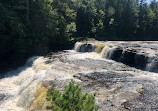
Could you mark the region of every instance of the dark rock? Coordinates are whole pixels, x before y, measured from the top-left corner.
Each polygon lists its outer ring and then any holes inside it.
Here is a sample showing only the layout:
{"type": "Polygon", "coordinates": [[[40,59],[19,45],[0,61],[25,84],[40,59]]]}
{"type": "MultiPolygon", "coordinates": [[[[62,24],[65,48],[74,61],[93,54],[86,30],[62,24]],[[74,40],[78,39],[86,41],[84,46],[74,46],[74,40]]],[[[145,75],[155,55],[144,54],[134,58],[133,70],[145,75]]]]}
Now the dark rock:
{"type": "Polygon", "coordinates": [[[82,44],[80,48],[79,52],[92,52],[93,51],[93,47],[92,44],[89,44],[85,43],[87,44],[82,44]]]}
{"type": "Polygon", "coordinates": [[[111,59],[117,61],[117,62],[121,62],[132,67],[134,67],[145,70],[147,62],[148,62],[148,57],[144,55],[138,54],[136,50],[128,49],[123,51],[123,49],[121,48],[117,48],[111,53],[113,54],[111,54],[109,59],[111,59]]]}
{"type": "Polygon", "coordinates": [[[117,48],[114,50],[109,58],[110,59],[114,60],[119,62],[122,55],[123,49],[118,47],[119,48],[117,48]]]}

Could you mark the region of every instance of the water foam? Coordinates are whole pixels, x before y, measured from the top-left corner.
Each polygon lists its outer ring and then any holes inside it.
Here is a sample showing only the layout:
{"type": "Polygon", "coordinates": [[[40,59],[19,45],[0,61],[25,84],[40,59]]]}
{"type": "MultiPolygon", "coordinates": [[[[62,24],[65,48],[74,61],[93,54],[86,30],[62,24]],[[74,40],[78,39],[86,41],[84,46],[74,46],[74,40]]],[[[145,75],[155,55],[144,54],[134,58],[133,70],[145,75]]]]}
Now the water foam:
{"type": "Polygon", "coordinates": [[[4,96],[0,103],[0,109],[4,111],[6,110],[17,111],[21,111],[26,109],[30,106],[34,99],[34,94],[36,91],[37,90],[36,87],[39,81],[41,81],[43,78],[44,77],[46,64],[44,66],[44,61],[46,60],[42,57],[33,57],[29,59],[28,60],[25,66],[13,71],[7,72],[5,78],[4,78],[0,80],[0,94],[4,96]],[[42,62],[42,67],[41,65],[42,62]]]}

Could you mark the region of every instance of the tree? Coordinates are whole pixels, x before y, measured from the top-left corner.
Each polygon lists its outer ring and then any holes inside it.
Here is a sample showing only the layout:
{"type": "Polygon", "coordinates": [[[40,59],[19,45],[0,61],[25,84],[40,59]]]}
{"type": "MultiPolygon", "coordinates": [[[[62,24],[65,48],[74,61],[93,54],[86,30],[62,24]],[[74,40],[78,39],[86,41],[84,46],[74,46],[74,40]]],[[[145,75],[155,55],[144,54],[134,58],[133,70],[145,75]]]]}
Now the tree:
{"type": "Polygon", "coordinates": [[[97,11],[95,7],[94,6],[94,2],[90,0],[83,0],[83,1],[80,7],[78,8],[77,13],[76,24],[77,30],[77,34],[80,38],[81,37],[93,36],[96,31],[95,27],[94,20],[96,16],[96,11],[97,11]]]}
{"type": "Polygon", "coordinates": [[[155,18],[155,13],[153,13],[153,12],[147,3],[144,3],[143,0],[142,0],[140,6],[139,17],[139,21],[138,34],[143,36],[146,37],[150,37],[150,35],[152,32],[151,33],[152,30],[152,26],[153,28],[152,24],[155,18]]]}
{"type": "Polygon", "coordinates": [[[56,90],[52,87],[47,95],[47,99],[51,104],[51,106],[48,106],[48,109],[50,109],[54,111],[54,110],[57,111],[96,111],[98,110],[98,106],[95,105],[95,93],[94,95],[82,94],[81,90],[81,86],[80,88],[79,86],[74,84],[74,81],[71,81],[68,86],[65,86],[64,93],[62,94],[57,90],[56,90]]]}
{"type": "Polygon", "coordinates": [[[136,32],[138,25],[138,8],[135,1],[133,0],[127,0],[126,2],[125,0],[124,6],[123,13],[122,13],[120,22],[119,27],[120,25],[119,29],[120,27],[119,32],[120,35],[122,33],[127,36],[128,35],[129,35],[133,36],[136,32]]]}

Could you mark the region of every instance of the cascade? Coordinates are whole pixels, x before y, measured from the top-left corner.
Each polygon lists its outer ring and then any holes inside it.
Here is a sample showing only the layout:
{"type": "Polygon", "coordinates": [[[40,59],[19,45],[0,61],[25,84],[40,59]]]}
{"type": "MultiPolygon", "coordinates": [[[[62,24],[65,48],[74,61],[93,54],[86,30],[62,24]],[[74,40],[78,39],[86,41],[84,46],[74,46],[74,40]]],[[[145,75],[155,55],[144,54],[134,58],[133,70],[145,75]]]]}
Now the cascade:
{"type": "Polygon", "coordinates": [[[153,57],[155,58],[152,57],[148,59],[148,62],[146,66],[146,70],[153,72],[158,72],[158,58],[153,57]]]}
{"type": "Polygon", "coordinates": [[[80,42],[76,42],[74,49],[76,52],[80,52],[81,45],[84,44],[80,42]]]}
{"type": "Polygon", "coordinates": [[[4,78],[0,80],[0,94],[3,94],[4,98],[2,99],[1,97],[0,102],[0,109],[4,110],[2,111],[8,111],[6,110],[10,109],[14,111],[22,111],[28,109],[34,101],[36,92],[37,92],[38,88],[37,86],[40,81],[44,78],[46,70],[49,66],[46,64],[44,64],[46,60],[42,57],[32,57],[28,59],[25,65],[26,66],[21,67],[16,70],[11,71],[6,73],[4,78]]]}
{"type": "Polygon", "coordinates": [[[74,50],[78,52],[90,52],[94,51],[95,47],[93,44],[86,43],[82,43],[78,42],[75,44],[74,50]]]}
{"type": "Polygon", "coordinates": [[[140,109],[142,108],[142,104],[148,111],[153,110],[150,108],[157,108],[157,104],[158,90],[158,74],[154,72],[158,72],[158,42],[104,42],[95,41],[91,42],[77,42],[74,47],[75,52],[71,50],[64,51],[47,56],[43,57],[30,57],[24,66],[12,71],[6,72],[5,77],[0,80],[0,111],[7,111],[9,110],[14,111],[20,111],[45,110],[48,103],[45,98],[48,90],[50,86],[54,86],[58,90],[63,91],[64,85],[68,83],[71,79],[75,80],[77,84],[81,85],[83,87],[83,91],[91,94],[95,92],[97,93],[96,98],[96,103],[100,106],[100,110],[104,110],[109,111],[112,109],[116,111],[122,111],[126,110],[125,104],[131,110],[135,110],[135,106],[140,109]]]}
{"type": "Polygon", "coordinates": [[[109,48],[110,47],[106,46],[102,49],[101,53],[100,53],[102,58],[106,58],[108,53],[107,53],[109,49],[109,48]]]}
{"type": "MultiPolygon", "coordinates": [[[[158,64],[158,60],[156,56],[152,57],[151,57],[145,53],[139,53],[140,49],[138,50],[134,48],[136,47],[137,49],[138,45],[139,44],[128,44],[130,45],[124,43],[115,45],[117,44],[112,45],[107,42],[103,43],[105,44],[100,44],[97,42],[77,42],[75,46],[75,51],[80,52],[95,52],[99,54],[103,58],[114,60],[118,62],[121,62],[132,67],[135,67],[144,70],[155,72],[157,72],[158,64]],[[127,45],[127,47],[124,47],[123,45],[127,45]]],[[[143,51],[143,48],[142,49],[143,51]]]]}

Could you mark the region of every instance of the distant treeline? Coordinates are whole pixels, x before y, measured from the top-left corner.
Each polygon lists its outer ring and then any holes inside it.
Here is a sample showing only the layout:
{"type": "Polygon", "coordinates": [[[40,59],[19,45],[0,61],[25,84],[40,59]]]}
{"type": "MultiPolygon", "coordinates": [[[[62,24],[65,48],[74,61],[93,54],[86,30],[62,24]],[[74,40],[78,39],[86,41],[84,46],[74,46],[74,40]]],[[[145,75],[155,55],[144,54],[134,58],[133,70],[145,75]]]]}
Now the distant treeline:
{"type": "Polygon", "coordinates": [[[101,40],[158,40],[158,2],[154,0],[149,4],[146,3],[145,0],[0,0],[0,70],[2,70],[2,67],[6,67],[14,63],[21,63],[21,61],[32,55],[39,54],[51,51],[67,48],[71,45],[70,41],[74,38],[79,37],[89,37],[101,40]]]}
{"type": "Polygon", "coordinates": [[[158,2],[155,0],[151,0],[151,3],[149,4],[146,3],[146,0],[78,0],[77,10],[76,24],[77,36],[86,36],[93,37],[100,40],[158,40],[158,2]]]}

